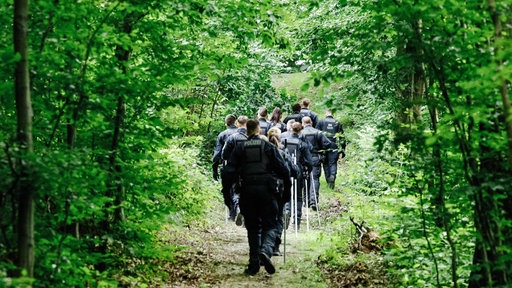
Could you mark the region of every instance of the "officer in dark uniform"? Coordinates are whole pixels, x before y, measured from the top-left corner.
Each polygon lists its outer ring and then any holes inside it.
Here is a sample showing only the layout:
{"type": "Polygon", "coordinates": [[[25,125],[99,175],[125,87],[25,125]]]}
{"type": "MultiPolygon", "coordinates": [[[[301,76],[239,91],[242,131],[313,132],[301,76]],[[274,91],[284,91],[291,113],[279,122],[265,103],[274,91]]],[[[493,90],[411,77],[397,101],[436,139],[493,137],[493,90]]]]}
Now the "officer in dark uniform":
{"type": "MultiPolygon", "coordinates": [[[[304,193],[306,193],[304,182],[307,175],[312,171],[313,161],[311,156],[309,143],[299,136],[302,130],[302,124],[295,122],[291,126],[291,132],[290,136],[286,138],[281,135],[281,147],[287,150],[298,166],[300,171],[296,177],[297,187],[296,186],[297,194],[296,204],[297,209],[296,213],[297,219],[297,227],[299,230],[300,226],[302,213],[302,209],[304,193]]],[[[285,208],[287,217],[291,215],[291,207],[290,203],[287,203],[285,208]]],[[[286,227],[288,226],[288,219],[285,219],[286,227]]]]}
{"type": "Polygon", "coordinates": [[[312,127],[316,127],[316,126],[318,122],[318,117],[316,113],[310,110],[310,108],[311,100],[308,98],[303,98],[301,102],[301,109],[299,113],[302,115],[302,118],[306,117],[310,117],[310,118],[312,122],[312,127]]]}
{"type": "Polygon", "coordinates": [[[236,132],[237,128],[235,124],[236,119],[234,115],[230,114],[225,117],[225,121],[226,129],[220,133],[217,137],[216,144],[214,150],[212,163],[213,177],[217,181],[219,176],[218,167],[220,166],[222,167],[224,163],[221,156],[223,147],[228,137],[236,132]]]}
{"type": "Polygon", "coordinates": [[[271,260],[277,231],[277,215],[279,211],[279,201],[286,201],[286,199],[279,199],[284,195],[289,195],[291,185],[290,172],[283,158],[275,146],[259,138],[259,121],[250,119],[247,123],[248,140],[237,144],[225,168],[226,174],[232,181],[240,181],[241,185],[240,196],[240,208],[245,220],[245,226],[248,232],[249,252],[249,264],[244,273],[248,275],[254,275],[259,271],[261,262],[269,274],[275,273],[275,268],[271,260]],[[283,181],[285,194],[280,194],[275,176],[283,181]]]}
{"type": "Polygon", "coordinates": [[[301,123],[302,119],[302,115],[300,114],[301,106],[301,105],[297,103],[292,106],[292,113],[287,116],[283,121],[284,124],[287,124],[289,120],[295,120],[295,122],[297,122],[301,123]]]}
{"type": "MultiPolygon", "coordinates": [[[[224,199],[225,204],[229,207],[229,218],[231,221],[235,221],[238,226],[241,226],[243,220],[240,213],[239,204],[239,195],[238,186],[230,181],[226,180],[222,176],[222,192],[224,199]]],[[[238,116],[236,123],[238,128],[236,132],[231,135],[227,138],[221,153],[221,158],[225,161],[229,159],[237,143],[245,141],[247,139],[247,135],[246,124],[248,120],[248,116],[238,116]]]]}
{"type": "Polygon", "coordinates": [[[259,108],[258,113],[258,119],[260,127],[260,135],[264,135],[266,136],[268,131],[271,127],[271,123],[267,120],[268,114],[267,108],[264,106],[263,106],[259,108]]]}
{"type": "Polygon", "coordinates": [[[308,194],[308,207],[311,207],[315,212],[318,208],[319,193],[320,183],[319,179],[321,175],[321,163],[324,157],[324,151],[331,149],[335,147],[333,143],[322,133],[316,129],[312,127],[312,121],[310,117],[307,116],[302,118],[302,124],[304,127],[302,131],[302,135],[310,145],[310,149],[313,162],[312,174],[313,178],[310,182],[308,194]]]}
{"type": "MultiPolygon", "coordinates": [[[[280,129],[276,127],[272,127],[268,132],[268,141],[272,144],[277,147],[279,152],[285,161],[287,166],[290,171],[291,177],[296,177],[300,174],[300,170],[297,164],[295,164],[290,155],[286,149],[279,149],[282,147],[280,138],[282,134],[280,129]]],[[[286,200],[291,198],[291,194],[289,195],[282,195],[281,199],[284,201],[279,201],[278,226],[278,232],[276,236],[276,239],[273,252],[273,256],[282,256],[279,248],[282,241],[281,236],[284,230],[285,222],[283,218],[283,212],[285,205],[288,201],[284,202],[286,198],[286,200]]],[[[283,185],[283,182],[280,178],[278,182],[281,195],[285,193],[283,185]]],[[[286,193],[291,193],[291,191],[286,191],[286,193]]],[[[289,221],[289,217],[285,220],[289,221]]]]}
{"type": "Polygon", "coordinates": [[[326,109],[326,118],[319,121],[316,128],[324,133],[329,140],[333,143],[335,148],[330,149],[325,152],[325,158],[323,162],[323,168],[325,175],[326,180],[330,188],[334,189],[337,171],[337,164],[340,153],[344,158],[344,150],[345,148],[342,142],[339,146],[336,140],[341,137],[344,132],[342,126],[342,124],[333,117],[331,109],[326,109]]]}

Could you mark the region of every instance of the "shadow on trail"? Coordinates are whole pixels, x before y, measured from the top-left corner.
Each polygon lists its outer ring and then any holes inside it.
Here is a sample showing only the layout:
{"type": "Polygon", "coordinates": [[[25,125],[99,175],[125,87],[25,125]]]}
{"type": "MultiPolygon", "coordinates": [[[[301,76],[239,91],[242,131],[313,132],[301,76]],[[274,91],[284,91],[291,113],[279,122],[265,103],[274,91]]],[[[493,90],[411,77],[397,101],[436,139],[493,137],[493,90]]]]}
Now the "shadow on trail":
{"type": "MultiPolygon", "coordinates": [[[[218,208],[209,218],[211,222],[200,228],[186,230],[177,232],[174,240],[187,247],[179,253],[177,262],[171,268],[170,278],[165,285],[160,287],[272,287],[328,287],[323,278],[316,264],[316,259],[327,247],[318,241],[320,231],[315,229],[315,225],[311,223],[310,230],[306,231],[305,227],[296,234],[290,226],[286,236],[286,256],[273,256],[272,260],[276,268],[276,274],[269,275],[262,266],[259,273],[254,276],[247,276],[243,272],[248,262],[248,248],[246,229],[242,227],[236,226],[234,222],[225,222],[221,213],[222,209],[218,208]]],[[[316,217],[316,212],[311,212],[311,216],[316,217]]],[[[283,252],[285,247],[281,246],[281,251],[283,252]]]]}

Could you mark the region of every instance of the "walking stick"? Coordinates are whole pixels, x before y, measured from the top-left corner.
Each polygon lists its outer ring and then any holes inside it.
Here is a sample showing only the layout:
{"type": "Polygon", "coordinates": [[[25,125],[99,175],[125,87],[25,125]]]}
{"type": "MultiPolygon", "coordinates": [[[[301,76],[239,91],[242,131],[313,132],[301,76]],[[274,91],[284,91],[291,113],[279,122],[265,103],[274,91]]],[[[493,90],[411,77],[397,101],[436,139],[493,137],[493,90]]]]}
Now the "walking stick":
{"type": "Polygon", "coordinates": [[[308,181],[306,177],[305,178],[305,193],[305,197],[303,197],[306,209],[305,208],[306,214],[306,231],[309,231],[309,198],[308,196],[310,192],[310,188],[308,184],[308,182],[310,182],[312,181],[308,181]]]}
{"type": "MultiPolygon", "coordinates": [[[[286,238],[287,230],[285,226],[283,237],[283,263],[286,263],[286,242],[287,236],[286,238]]],[[[283,209],[283,218],[286,222],[286,209],[283,209]]],[[[286,227],[286,223],[284,223],[285,225],[286,227]]],[[[289,222],[289,219],[288,220],[289,222]]]]}
{"type": "MultiPolygon", "coordinates": [[[[294,222],[294,226],[295,236],[298,237],[298,204],[297,206],[298,200],[298,182],[297,178],[294,178],[294,183],[293,200],[293,204],[294,218],[293,216],[294,222]]],[[[295,165],[297,162],[296,154],[295,152],[292,156],[292,158],[295,165]]]]}

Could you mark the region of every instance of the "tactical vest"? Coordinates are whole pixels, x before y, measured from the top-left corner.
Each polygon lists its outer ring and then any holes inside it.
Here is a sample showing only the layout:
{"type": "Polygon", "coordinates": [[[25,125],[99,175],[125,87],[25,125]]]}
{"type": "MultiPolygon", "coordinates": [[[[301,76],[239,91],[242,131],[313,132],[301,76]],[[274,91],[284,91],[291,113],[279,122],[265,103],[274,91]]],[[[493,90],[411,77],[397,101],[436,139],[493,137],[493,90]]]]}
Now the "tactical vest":
{"type": "Polygon", "coordinates": [[[332,118],[325,118],[323,121],[325,122],[323,127],[319,127],[321,128],[320,130],[324,131],[326,136],[330,139],[329,140],[333,141],[334,138],[336,133],[338,132],[336,126],[337,128],[337,120],[336,120],[332,118]]]}
{"type": "Polygon", "coordinates": [[[291,156],[293,160],[294,158],[295,163],[299,163],[299,161],[301,156],[300,151],[300,139],[292,137],[289,138],[281,139],[281,143],[283,146],[288,152],[291,156]]]}
{"type": "Polygon", "coordinates": [[[284,132],[286,130],[286,126],[282,123],[276,123],[272,122],[270,125],[270,128],[276,127],[282,132],[284,132]]]}
{"type": "Polygon", "coordinates": [[[302,121],[302,115],[299,113],[293,113],[295,114],[290,114],[287,118],[289,119],[287,120],[293,119],[297,122],[301,123],[302,121]]]}
{"type": "Polygon", "coordinates": [[[302,118],[308,116],[306,117],[311,117],[312,115],[310,110],[308,109],[301,109],[300,113],[301,117],[302,118]]]}
{"type": "Polygon", "coordinates": [[[246,134],[238,132],[232,133],[225,143],[230,142],[229,144],[230,144],[228,148],[227,146],[224,152],[223,151],[223,156],[227,157],[223,160],[229,160],[230,155],[238,144],[247,140],[248,136],[246,134]]]}
{"type": "Polygon", "coordinates": [[[265,120],[259,120],[260,129],[260,133],[261,135],[265,135],[266,136],[268,131],[270,128],[270,123],[265,120]]]}
{"type": "Polygon", "coordinates": [[[241,175],[244,180],[250,180],[251,176],[253,176],[269,174],[268,170],[268,166],[270,161],[264,150],[265,145],[265,141],[261,139],[251,139],[247,140],[242,144],[245,158],[245,162],[243,167],[241,171],[241,175]]]}
{"type": "Polygon", "coordinates": [[[318,153],[320,149],[319,140],[318,135],[319,131],[313,128],[311,129],[303,129],[302,135],[303,135],[307,142],[308,141],[311,145],[311,152],[314,153],[318,153]]]}

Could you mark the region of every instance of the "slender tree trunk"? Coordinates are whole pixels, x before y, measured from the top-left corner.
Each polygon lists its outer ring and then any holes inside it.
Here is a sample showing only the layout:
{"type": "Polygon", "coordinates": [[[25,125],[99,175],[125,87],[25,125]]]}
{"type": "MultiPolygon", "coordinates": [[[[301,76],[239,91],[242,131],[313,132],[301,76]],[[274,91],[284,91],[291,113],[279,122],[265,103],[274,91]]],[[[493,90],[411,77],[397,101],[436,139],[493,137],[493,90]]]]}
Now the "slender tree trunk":
{"type": "MultiPolygon", "coordinates": [[[[443,227],[446,232],[448,244],[450,245],[451,252],[451,272],[453,287],[458,287],[457,266],[457,252],[455,244],[451,236],[451,227],[450,216],[445,204],[445,175],[443,167],[441,145],[437,142],[433,147],[432,153],[436,178],[438,181],[437,187],[433,187],[436,185],[430,180],[428,181],[432,191],[438,191],[433,195],[434,200],[432,201],[435,206],[435,219],[437,226],[443,227]]],[[[438,133],[437,127],[438,121],[438,116],[437,107],[433,105],[435,103],[427,91],[426,96],[428,100],[429,113],[431,119],[432,131],[436,136],[438,133]]],[[[439,279],[437,277],[437,285],[440,287],[439,279]]]]}
{"type": "Polygon", "coordinates": [[[121,165],[117,163],[117,159],[119,152],[119,144],[122,138],[123,128],[125,119],[126,109],[126,105],[122,96],[118,97],[118,101],[115,118],[115,125],[111,148],[110,161],[110,171],[112,179],[108,189],[113,191],[109,193],[114,196],[114,206],[115,204],[114,216],[115,222],[125,221],[124,211],[122,204],[125,198],[125,190],[123,182],[123,179],[121,175],[122,171],[121,165]]]}
{"type": "Polygon", "coordinates": [[[34,190],[31,174],[30,164],[24,159],[24,155],[33,152],[32,127],[32,121],[33,115],[30,92],[30,81],[28,61],[28,24],[29,0],[16,0],[14,3],[14,51],[20,55],[20,61],[16,64],[15,71],[15,89],[17,120],[17,139],[20,146],[21,155],[17,164],[20,171],[20,179],[17,187],[18,203],[18,266],[26,271],[29,277],[33,277],[34,273],[34,190]]]}
{"type": "Polygon", "coordinates": [[[426,81],[423,63],[423,49],[421,45],[422,22],[420,18],[417,22],[411,24],[414,34],[406,41],[398,45],[397,56],[413,59],[412,66],[403,71],[401,82],[404,88],[399,89],[399,97],[403,106],[396,116],[397,128],[396,127],[397,138],[407,141],[410,137],[411,127],[417,123],[421,118],[420,108],[423,101],[423,96],[425,92],[426,81]]]}
{"type": "MultiPolygon", "coordinates": [[[[115,207],[114,214],[114,218],[115,222],[125,221],[123,205],[126,197],[124,182],[122,175],[122,168],[118,160],[120,154],[119,145],[123,138],[126,118],[126,105],[123,94],[118,97],[117,107],[114,118],[114,130],[109,158],[109,162],[110,166],[109,170],[110,174],[110,178],[107,184],[108,194],[107,196],[114,198],[114,203],[115,207]]],[[[119,29],[123,33],[130,34],[135,24],[147,14],[143,13],[131,13],[124,18],[119,29]]],[[[120,46],[118,46],[115,53],[119,63],[121,71],[126,74],[127,70],[128,60],[130,59],[131,49],[120,46]]]]}

